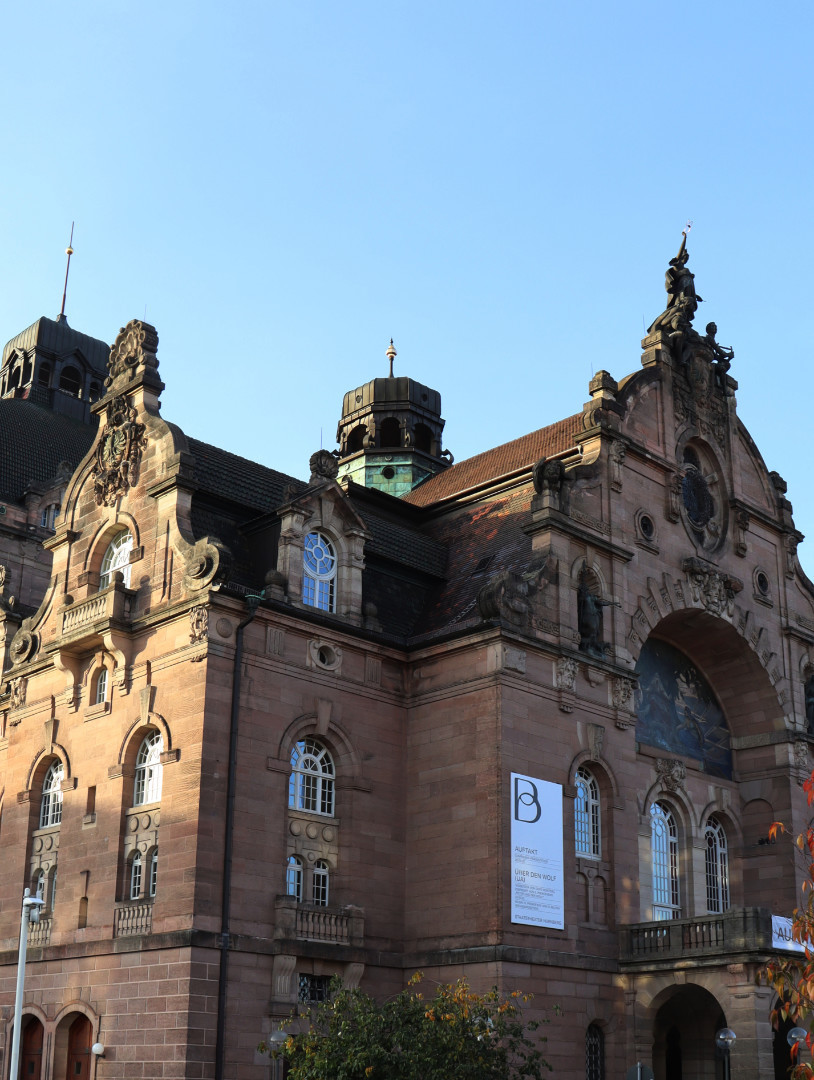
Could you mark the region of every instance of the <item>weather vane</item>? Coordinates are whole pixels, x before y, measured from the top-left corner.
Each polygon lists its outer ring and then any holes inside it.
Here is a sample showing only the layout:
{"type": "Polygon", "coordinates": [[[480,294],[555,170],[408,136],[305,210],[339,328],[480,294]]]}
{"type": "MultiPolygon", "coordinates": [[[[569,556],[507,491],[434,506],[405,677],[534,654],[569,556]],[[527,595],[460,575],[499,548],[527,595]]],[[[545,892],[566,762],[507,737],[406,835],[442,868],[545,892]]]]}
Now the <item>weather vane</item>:
{"type": "Polygon", "coordinates": [[[60,313],[56,322],[66,322],[65,310],[67,287],[70,264],[70,260],[73,253],[72,242],[75,222],[72,222],[71,232],[69,244],[66,249],[67,259],[66,271],[62,302],[60,313]]]}

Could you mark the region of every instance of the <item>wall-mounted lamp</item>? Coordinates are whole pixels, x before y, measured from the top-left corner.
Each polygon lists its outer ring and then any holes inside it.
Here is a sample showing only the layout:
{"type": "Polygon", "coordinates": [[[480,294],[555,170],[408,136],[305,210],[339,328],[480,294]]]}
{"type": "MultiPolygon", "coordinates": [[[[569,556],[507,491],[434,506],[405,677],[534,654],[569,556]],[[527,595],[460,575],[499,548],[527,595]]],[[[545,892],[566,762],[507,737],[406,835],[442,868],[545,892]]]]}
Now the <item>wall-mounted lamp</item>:
{"type": "Polygon", "coordinates": [[[92,1045],[91,1049],[91,1053],[97,1057],[104,1057],[105,1047],[101,1042],[97,1042],[92,1045]]]}

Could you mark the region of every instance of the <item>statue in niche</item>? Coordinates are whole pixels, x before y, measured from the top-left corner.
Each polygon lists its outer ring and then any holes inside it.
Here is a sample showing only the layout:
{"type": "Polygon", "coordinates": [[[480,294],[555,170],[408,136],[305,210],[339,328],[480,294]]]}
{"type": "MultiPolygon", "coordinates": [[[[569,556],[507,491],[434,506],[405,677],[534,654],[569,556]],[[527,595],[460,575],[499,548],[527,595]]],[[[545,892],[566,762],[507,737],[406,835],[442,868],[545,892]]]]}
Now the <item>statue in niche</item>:
{"type": "Polygon", "coordinates": [[[807,733],[814,736],[814,667],[808,666],[805,671],[804,696],[807,727],[807,733]]]}
{"type": "Polygon", "coordinates": [[[603,608],[607,606],[620,606],[612,601],[606,600],[591,590],[591,583],[594,577],[584,563],[580,576],[577,593],[578,611],[578,629],[580,637],[579,649],[602,659],[610,648],[610,644],[603,640],[603,608]]]}

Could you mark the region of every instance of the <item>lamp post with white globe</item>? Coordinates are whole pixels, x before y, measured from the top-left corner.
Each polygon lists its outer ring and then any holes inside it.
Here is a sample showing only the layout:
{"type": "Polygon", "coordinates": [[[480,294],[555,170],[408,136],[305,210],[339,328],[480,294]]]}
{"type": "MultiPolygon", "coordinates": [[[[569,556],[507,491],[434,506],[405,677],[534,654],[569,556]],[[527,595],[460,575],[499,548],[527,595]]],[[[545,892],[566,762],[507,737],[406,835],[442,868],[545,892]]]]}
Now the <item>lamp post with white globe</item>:
{"type": "Polygon", "coordinates": [[[736,1033],[730,1028],[724,1027],[717,1032],[715,1038],[716,1046],[722,1054],[724,1069],[724,1073],[723,1080],[731,1080],[730,1065],[730,1056],[731,1048],[736,1039],[736,1033]]]}

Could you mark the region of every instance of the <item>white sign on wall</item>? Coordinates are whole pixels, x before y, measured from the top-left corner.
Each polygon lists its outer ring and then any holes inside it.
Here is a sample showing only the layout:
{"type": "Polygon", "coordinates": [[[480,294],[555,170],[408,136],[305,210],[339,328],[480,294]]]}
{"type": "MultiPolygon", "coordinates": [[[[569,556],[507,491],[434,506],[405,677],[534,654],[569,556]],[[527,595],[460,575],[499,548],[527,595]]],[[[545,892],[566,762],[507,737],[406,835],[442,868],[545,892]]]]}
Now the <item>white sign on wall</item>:
{"type": "MultiPolygon", "coordinates": [[[[772,915],[772,948],[801,953],[805,953],[805,944],[795,940],[792,931],[792,920],[789,918],[772,915]]],[[[808,946],[811,947],[811,941],[808,946]]]]}
{"type": "Polygon", "coordinates": [[[511,773],[511,919],[513,923],[560,929],[564,929],[563,835],[562,785],[518,774],[511,773]]]}

